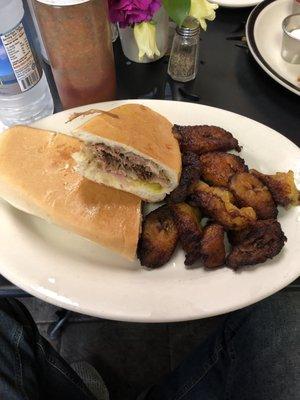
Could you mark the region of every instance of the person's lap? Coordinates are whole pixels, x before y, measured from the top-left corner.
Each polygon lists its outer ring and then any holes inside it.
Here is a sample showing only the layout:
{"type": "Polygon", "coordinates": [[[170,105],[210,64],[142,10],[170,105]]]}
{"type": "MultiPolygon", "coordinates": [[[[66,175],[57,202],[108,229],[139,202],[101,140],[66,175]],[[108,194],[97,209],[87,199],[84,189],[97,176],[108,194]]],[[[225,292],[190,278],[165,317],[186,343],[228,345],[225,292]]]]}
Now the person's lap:
{"type": "Polygon", "coordinates": [[[229,314],[223,325],[214,336],[210,338],[191,354],[189,358],[159,384],[155,386],[150,390],[145,398],[149,400],[160,400],[164,399],[181,400],[214,400],[218,399],[243,400],[292,400],[298,398],[300,391],[300,380],[299,376],[300,360],[299,347],[300,337],[298,321],[300,313],[292,293],[282,292],[252,306],[242,310],[229,314]],[[298,369],[298,380],[296,375],[298,369]]]}
{"type": "Polygon", "coordinates": [[[0,399],[3,400],[51,400],[69,399],[76,400],[95,400],[89,392],[85,385],[77,375],[71,368],[59,355],[44,338],[39,335],[37,328],[26,308],[18,301],[11,299],[0,299],[0,399]]]}
{"type": "MultiPolygon", "coordinates": [[[[296,375],[300,362],[299,348],[300,338],[297,323],[299,319],[299,310],[291,293],[282,292],[252,306],[228,315],[224,323],[214,336],[201,345],[174,371],[139,397],[148,400],[213,400],[217,399],[246,400],[295,400],[300,392],[300,382],[296,375]]],[[[16,301],[0,299],[0,398],[4,400],[39,399],[69,399],[93,400],[92,396],[82,381],[71,368],[38,333],[37,329],[27,311],[16,301]]]]}

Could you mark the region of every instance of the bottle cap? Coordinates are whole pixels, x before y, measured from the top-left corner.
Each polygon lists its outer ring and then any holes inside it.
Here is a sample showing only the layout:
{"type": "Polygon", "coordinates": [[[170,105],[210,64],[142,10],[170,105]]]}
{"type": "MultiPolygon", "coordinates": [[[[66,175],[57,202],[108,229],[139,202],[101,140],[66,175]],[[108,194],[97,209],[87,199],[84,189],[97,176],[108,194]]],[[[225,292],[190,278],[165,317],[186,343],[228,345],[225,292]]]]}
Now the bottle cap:
{"type": "Polygon", "coordinates": [[[199,21],[195,18],[190,16],[186,17],[186,18],[181,26],[177,26],[176,30],[179,35],[186,36],[194,36],[198,34],[200,30],[200,26],[199,21]]]}
{"type": "Polygon", "coordinates": [[[22,0],[0,0],[1,17],[0,18],[0,34],[4,34],[15,28],[20,22],[22,19],[24,15],[24,10],[22,0]]]}

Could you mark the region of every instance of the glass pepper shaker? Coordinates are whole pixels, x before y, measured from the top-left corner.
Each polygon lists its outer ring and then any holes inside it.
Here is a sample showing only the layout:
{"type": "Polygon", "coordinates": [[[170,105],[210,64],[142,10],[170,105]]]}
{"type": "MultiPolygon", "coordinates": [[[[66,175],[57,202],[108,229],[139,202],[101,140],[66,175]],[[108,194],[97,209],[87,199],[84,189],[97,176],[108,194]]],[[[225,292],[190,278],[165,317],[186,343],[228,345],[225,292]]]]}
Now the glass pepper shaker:
{"type": "Polygon", "coordinates": [[[200,35],[199,36],[200,28],[199,21],[195,18],[189,16],[183,22],[182,26],[176,28],[169,60],[168,69],[168,73],[175,81],[186,82],[192,80],[196,77],[198,66],[198,51],[200,35]]]}

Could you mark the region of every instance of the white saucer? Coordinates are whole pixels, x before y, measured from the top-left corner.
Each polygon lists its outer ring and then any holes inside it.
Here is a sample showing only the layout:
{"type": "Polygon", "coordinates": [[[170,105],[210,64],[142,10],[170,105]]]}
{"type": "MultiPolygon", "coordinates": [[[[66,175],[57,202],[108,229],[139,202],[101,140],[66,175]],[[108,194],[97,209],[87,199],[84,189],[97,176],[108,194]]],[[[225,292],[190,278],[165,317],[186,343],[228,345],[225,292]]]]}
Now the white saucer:
{"type": "Polygon", "coordinates": [[[239,8],[252,7],[260,3],[262,1],[260,0],[212,0],[212,2],[217,4],[220,6],[230,8],[239,8]]]}
{"type": "Polygon", "coordinates": [[[266,0],[260,4],[253,10],[248,19],[246,27],[246,35],[249,48],[256,61],[265,71],[270,76],[284,87],[300,96],[300,64],[294,65],[283,60],[281,56],[282,32],[282,22],[284,18],[292,13],[292,1],[288,0],[266,0]]]}

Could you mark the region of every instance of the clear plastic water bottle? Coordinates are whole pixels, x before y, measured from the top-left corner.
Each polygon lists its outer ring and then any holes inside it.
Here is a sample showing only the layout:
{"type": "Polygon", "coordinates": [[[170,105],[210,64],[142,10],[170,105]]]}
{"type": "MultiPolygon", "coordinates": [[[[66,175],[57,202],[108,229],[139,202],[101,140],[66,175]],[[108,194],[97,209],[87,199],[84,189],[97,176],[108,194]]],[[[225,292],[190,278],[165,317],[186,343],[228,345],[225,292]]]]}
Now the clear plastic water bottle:
{"type": "Polygon", "coordinates": [[[52,114],[54,108],[53,101],[45,74],[42,69],[34,51],[28,40],[23,24],[24,10],[22,0],[0,0],[0,11],[1,15],[0,22],[0,121],[7,126],[18,124],[27,124],[36,120],[52,114]]]}

